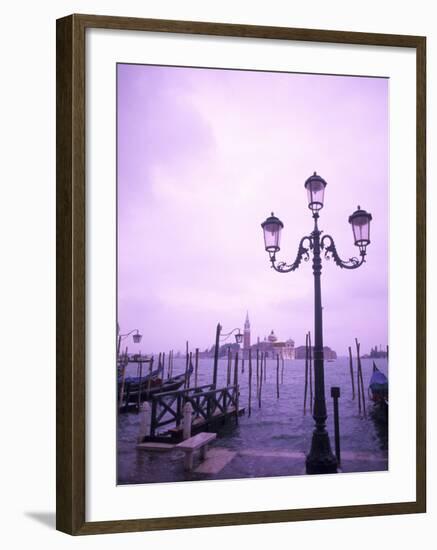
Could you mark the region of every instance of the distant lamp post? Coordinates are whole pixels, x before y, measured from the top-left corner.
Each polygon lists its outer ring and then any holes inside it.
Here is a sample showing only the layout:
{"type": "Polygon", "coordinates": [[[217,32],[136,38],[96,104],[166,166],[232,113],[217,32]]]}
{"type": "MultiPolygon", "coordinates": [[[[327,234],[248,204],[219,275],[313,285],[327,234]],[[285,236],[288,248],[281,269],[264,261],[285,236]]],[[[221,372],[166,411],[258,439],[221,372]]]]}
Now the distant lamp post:
{"type": "Polygon", "coordinates": [[[329,235],[321,236],[322,232],[318,227],[319,212],[324,206],[324,194],[327,182],[315,173],[304,182],[308,197],[308,206],[312,212],[314,227],[310,235],[305,236],[301,239],[295,261],[290,264],[276,261],[276,255],[280,248],[280,235],[284,225],[281,220],[272,214],[261,225],[263,229],[265,248],[269,255],[271,266],[276,272],[285,273],[295,271],[303,260],[308,261],[312,252],[313,260],[312,264],[314,279],[314,354],[315,396],[313,416],[315,423],[310,451],[306,459],[306,472],[310,474],[337,473],[337,460],[331,449],[329,437],[326,427],[327,416],[325,395],[323,341],[323,329],[321,291],[321,273],[322,267],[321,250],[327,260],[332,257],[337,266],[346,269],[355,269],[359,267],[365,262],[366,248],[370,243],[370,223],[372,216],[360,207],[349,217],[354,237],[354,244],[358,247],[360,259],[354,257],[344,262],[338,255],[333,238],[329,235]]]}
{"type": "Polygon", "coordinates": [[[118,357],[120,353],[121,341],[123,340],[131,335],[134,343],[137,344],[141,342],[142,336],[139,331],[138,329],[134,329],[129,332],[125,334],[120,334],[119,327],[117,324],[118,341],[117,342],[117,355],[118,357]]]}
{"type": "Polygon", "coordinates": [[[219,353],[220,339],[225,342],[231,335],[235,333],[235,340],[237,344],[241,344],[243,340],[243,335],[241,332],[240,328],[235,328],[228,333],[224,334],[221,333],[222,327],[219,322],[216,329],[216,335],[214,355],[213,380],[213,384],[215,388],[217,384],[218,361],[219,353]]]}

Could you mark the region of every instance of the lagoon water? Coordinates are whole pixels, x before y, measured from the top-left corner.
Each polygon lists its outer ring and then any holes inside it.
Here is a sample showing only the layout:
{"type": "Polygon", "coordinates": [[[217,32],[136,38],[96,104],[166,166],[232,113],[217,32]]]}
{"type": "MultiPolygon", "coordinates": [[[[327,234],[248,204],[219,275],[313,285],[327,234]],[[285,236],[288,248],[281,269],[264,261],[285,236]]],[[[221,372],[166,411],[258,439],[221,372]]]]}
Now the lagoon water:
{"type": "MultiPolygon", "coordinates": [[[[246,359],[243,373],[240,359],[239,366],[240,406],[245,408],[245,414],[240,416],[238,427],[232,419],[220,432],[212,447],[222,458],[223,468],[213,473],[198,472],[184,473],[180,450],[169,453],[150,453],[136,449],[140,418],[135,412],[119,414],[118,427],[118,484],[178,481],[200,479],[223,479],[304,474],[305,453],[309,451],[314,421],[309,411],[309,394],[307,401],[307,413],[303,413],[305,370],[305,360],[286,360],[279,400],[276,393],[276,360],[267,359],[267,375],[262,387],[262,407],[258,407],[256,396],[256,359],[252,367],[252,408],[250,418],[248,414],[248,363],[246,359]]],[[[352,399],[351,382],[348,357],[339,357],[335,362],[325,362],[325,385],[328,416],[327,426],[334,451],[333,403],[330,393],[331,386],[339,386],[341,391],[339,403],[342,462],[342,471],[347,472],[388,470],[387,435],[373,419],[371,414],[373,405],[368,398],[368,386],[372,374],[373,360],[361,359],[367,409],[369,413],[366,418],[358,414],[358,398],[352,399]]],[[[199,359],[198,385],[212,383],[213,359],[199,359]]],[[[218,387],[226,386],[227,359],[219,360],[218,387]]],[[[185,358],[174,358],[174,375],[184,372],[185,358]]],[[[381,371],[387,374],[387,359],[376,359],[376,364],[381,371]]],[[[136,365],[130,364],[127,370],[127,376],[136,376],[136,365]]],[[[356,390],[356,364],[354,360],[354,373],[356,390]]]]}

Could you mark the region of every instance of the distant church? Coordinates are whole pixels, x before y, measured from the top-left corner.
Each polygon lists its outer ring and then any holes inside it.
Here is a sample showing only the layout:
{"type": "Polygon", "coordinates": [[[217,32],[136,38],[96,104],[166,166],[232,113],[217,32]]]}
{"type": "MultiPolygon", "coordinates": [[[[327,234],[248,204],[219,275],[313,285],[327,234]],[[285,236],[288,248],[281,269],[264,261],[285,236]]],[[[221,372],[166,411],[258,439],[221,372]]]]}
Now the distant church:
{"type": "Polygon", "coordinates": [[[267,354],[267,356],[273,358],[277,355],[285,359],[295,359],[295,343],[291,338],[283,342],[279,341],[273,330],[271,331],[270,335],[261,342],[259,336],[256,344],[251,345],[251,333],[249,317],[247,311],[246,319],[244,324],[243,347],[243,353],[244,357],[249,357],[249,349],[252,349],[255,354],[257,349],[267,354]]]}
{"type": "Polygon", "coordinates": [[[246,317],[246,319],[244,325],[244,330],[243,347],[245,357],[247,353],[248,356],[248,350],[250,349],[251,343],[250,323],[248,315],[248,311],[246,317]]]}

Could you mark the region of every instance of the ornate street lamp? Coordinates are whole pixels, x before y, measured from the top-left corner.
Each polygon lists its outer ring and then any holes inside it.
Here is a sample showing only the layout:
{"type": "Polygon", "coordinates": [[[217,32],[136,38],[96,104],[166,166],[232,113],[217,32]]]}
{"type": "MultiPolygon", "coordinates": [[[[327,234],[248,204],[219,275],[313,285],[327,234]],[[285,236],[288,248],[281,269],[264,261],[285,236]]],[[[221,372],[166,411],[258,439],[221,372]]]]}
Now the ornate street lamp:
{"type": "Polygon", "coordinates": [[[327,184],[325,180],[324,180],[314,172],[313,176],[308,178],[305,183],[305,187],[307,191],[308,197],[308,206],[312,211],[314,213],[322,209],[324,204],[324,191],[327,184]]]}
{"type": "Polygon", "coordinates": [[[318,227],[319,212],[324,206],[324,193],[327,183],[315,173],[304,182],[308,197],[308,206],[313,213],[314,227],[312,232],[301,239],[295,261],[290,264],[276,261],[276,255],[280,248],[280,235],[284,225],[273,213],[266,221],[261,224],[264,232],[265,248],[269,255],[272,269],[281,273],[288,273],[297,269],[303,260],[308,261],[312,252],[313,260],[312,264],[314,279],[314,304],[315,308],[314,325],[314,355],[315,397],[313,415],[315,423],[310,451],[306,459],[306,472],[310,474],[337,473],[337,460],[331,449],[326,423],[327,416],[324,377],[323,328],[321,294],[321,273],[322,267],[321,250],[327,260],[332,257],[338,267],[346,269],[355,269],[359,267],[365,262],[366,248],[370,242],[370,222],[373,216],[359,207],[349,218],[353,230],[354,244],[358,247],[360,259],[354,257],[344,262],[338,255],[333,238],[329,235],[321,236],[322,232],[318,227]]]}
{"type": "Polygon", "coordinates": [[[270,217],[266,219],[266,221],[261,224],[264,234],[265,247],[268,252],[276,252],[280,250],[280,239],[281,231],[284,226],[282,222],[272,212],[270,217]]]}
{"type": "Polygon", "coordinates": [[[215,388],[217,383],[218,362],[220,339],[222,339],[222,341],[226,341],[231,335],[235,333],[235,339],[237,344],[241,344],[243,340],[243,335],[241,332],[240,328],[235,328],[228,333],[224,334],[221,333],[222,327],[219,322],[216,329],[216,335],[214,355],[213,380],[213,384],[215,388]]]}
{"type": "Polygon", "coordinates": [[[364,210],[363,211],[359,205],[357,209],[349,218],[349,223],[351,223],[355,242],[355,245],[359,247],[360,251],[365,251],[366,247],[370,244],[370,221],[372,220],[372,216],[364,210]]]}
{"type": "Polygon", "coordinates": [[[139,331],[138,329],[134,329],[127,333],[123,335],[119,333],[119,325],[117,324],[118,341],[117,344],[117,356],[119,356],[121,344],[121,341],[131,335],[134,343],[137,344],[141,342],[142,336],[139,331]]]}

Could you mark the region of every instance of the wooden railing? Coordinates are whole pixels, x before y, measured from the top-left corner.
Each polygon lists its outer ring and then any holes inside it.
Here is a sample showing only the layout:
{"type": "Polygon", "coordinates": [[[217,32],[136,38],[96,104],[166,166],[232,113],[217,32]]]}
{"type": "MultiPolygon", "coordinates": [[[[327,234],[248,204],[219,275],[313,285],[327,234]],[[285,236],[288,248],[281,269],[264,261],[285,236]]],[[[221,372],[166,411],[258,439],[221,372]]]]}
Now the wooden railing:
{"type": "Polygon", "coordinates": [[[193,419],[198,419],[202,422],[207,423],[214,419],[214,417],[227,415],[232,412],[238,412],[238,385],[215,389],[213,385],[207,385],[199,387],[169,392],[158,393],[152,396],[151,403],[152,408],[151,413],[151,424],[150,433],[151,437],[155,436],[158,429],[172,424],[176,427],[180,427],[183,419],[183,407],[187,402],[191,403],[193,410],[193,419]]]}

